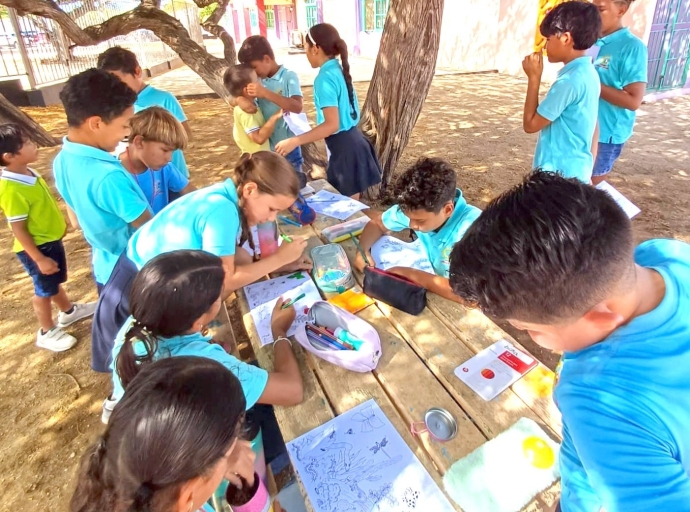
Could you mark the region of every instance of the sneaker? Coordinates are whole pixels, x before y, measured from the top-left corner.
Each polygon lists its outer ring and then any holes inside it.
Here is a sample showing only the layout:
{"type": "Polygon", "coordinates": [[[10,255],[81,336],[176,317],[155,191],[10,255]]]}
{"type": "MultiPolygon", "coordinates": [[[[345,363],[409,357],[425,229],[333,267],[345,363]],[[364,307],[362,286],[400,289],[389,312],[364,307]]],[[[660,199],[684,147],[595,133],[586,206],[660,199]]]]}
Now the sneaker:
{"type": "Polygon", "coordinates": [[[92,316],[96,308],[97,302],[90,302],[92,303],[80,304],[74,303],[72,312],[68,314],[61,311],[58,315],[58,327],[64,328],[82,319],[92,316]]]}
{"type": "Polygon", "coordinates": [[[103,401],[102,410],[101,420],[103,424],[107,425],[110,417],[114,409],[115,405],[117,405],[118,401],[112,400],[109,397],[103,401]]]}
{"type": "Polygon", "coordinates": [[[303,226],[312,224],[316,218],[316,212],[309,206],[304,198],[300,193],[297,198],[297,199],[293,205],[288,208],[288,210],[297,221],[303,226]]]}
{"type": "Polygon", "coordinates": [[[39,328],[36,344],[38,347],[53,351],[54,352],[61,352],[70,349],[76,344],[77,340],[76,338],[66,333],[59,327],[55,327],[44,333],[39,328]]]}

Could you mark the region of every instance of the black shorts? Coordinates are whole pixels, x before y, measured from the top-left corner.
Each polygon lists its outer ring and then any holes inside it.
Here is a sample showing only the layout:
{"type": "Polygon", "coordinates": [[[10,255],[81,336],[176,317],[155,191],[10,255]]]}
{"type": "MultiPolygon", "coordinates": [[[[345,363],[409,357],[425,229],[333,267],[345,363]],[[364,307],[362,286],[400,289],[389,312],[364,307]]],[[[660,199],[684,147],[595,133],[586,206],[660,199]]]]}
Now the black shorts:
{"type": "Polygon", "coordinates": [[[38,246],[39,251],[45,256],[54,260],[59,267],[59,271],[53,274],[49,275],[42,274],[37,265],[25,251],[21,251],[15,254],[20,261],[33,281],[36,296],[46,298],[52,297],[58,294],[60,285],[67,281],[67,265],[63,242],[59,240],[38,246]]]}

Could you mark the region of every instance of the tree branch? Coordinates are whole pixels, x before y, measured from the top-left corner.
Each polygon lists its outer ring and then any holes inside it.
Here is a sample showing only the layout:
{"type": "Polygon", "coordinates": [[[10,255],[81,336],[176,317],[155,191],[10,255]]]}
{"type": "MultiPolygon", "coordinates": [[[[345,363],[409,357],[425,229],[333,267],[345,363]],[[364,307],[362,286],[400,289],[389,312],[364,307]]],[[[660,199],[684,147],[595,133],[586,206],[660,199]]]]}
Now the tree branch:
{"type": "MultiPolygon", "coordinates": [[[[237,60],[235,41],[225,28],[218,24],[226,12],[229,0],[220,0],[211,15],[205,20],[201,20],[201,26],[206,30],[220,39],[224,46],[224,55],[225,59],[229,65],[235,64],[237,60]]],[[[215,3],[215,0],[194,0],[196,5],[200,8],[206,7],[215,3]]]]}

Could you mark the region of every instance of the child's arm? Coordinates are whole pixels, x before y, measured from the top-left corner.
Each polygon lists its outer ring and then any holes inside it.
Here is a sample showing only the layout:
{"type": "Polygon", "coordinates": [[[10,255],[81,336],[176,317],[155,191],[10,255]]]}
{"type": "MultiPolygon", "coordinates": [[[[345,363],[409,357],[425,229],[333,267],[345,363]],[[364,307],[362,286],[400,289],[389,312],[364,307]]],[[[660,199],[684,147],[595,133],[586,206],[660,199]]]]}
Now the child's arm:
{"type": "Polygon", "coordinates": [[[275,126],[277,122],[283,115],[282,111],[279,111],[267,120],[263,126],[258,130],[251,132],[247,134],[252,141],[260,145],[265,143],[270,137],[273,133],[275,126]]]}
{"type": "Polygon", "coordinates": [[[296,147],[321,140],[337,132],[340,125],[338,107],[327,107],[322,109],[324,116],[324,122],[317,126],[313,129],[298,136],[283,140],[277,143],[275,147],[276,152],[284,156],[292,152],[296,147]]]}
{"type": "Polygon", "coordinates": [[[548,125],[551,121],[541,116],[537,111],[539,104],[539,92],[543,68],[543,61],[542,54],[538,52],[525,57],[523,61],[523,68],[528,78],[528,84],[523,116],[523,127],[526,133],[536,133],[548,125]]]}
{"type": "Polygon", "coordinates": [[[48,275],[55,274],[60,270],[57,263],[52,259],[42,254],[36,245],[32,237],[29,233],[27,227],[27,219],[16,221],[10,222],[11,229],[14,235],[30,258],[36,263],[41,274],[48,275]]]}
{"type": "Polygon", "coordinates": [[[234,109],[234,107],[238,106],[245,112],[252,114],[257,113],[258,109],[255,103],[251,101],[244,97],[231,97],[229,101],[230,106],[234,109]]]}
{"type": "Polygon", "coordinates": [[[456,302],[463,303],[461,298],[453,293],[449,283],[449,279],[435,274],[431,274],[427,272],[412,268],[402,267],[392,267],[388,271],[406,278],[414,282],[428,290],[446,299],[456,302]]]}
{"type": "Polygon", "coordinates": [[[598,152],[599,134],[600,134],[599,125],[598,121],[597,120],[595,127],[591,148],[591,152],[593,157],[593,162],[596,162],[596,160],[598,152]]]}
{"type": "MultiPolygon", "coordinates": [[[[374,212],[370,220],[365,226],[360,236],[359,243],[369,262],[369,265],[376,266],[370,251],[375,242],[388,232],[388,231],[382,222],[382,212],[374,212]]],[[[356,269],[362,273],[367,265],[361,253],[357,251],[354,264],[356,269]]]]}
{"type": "Polygon", "coordinates": [[[188,194],[196,190],[196,188],[193,184],[189,183],[178,193],[182,196],[188,194]]]}
{"type": "Polygon", "coordinates": [[[72,228],[76,230],[81,229],[78,219],[75,212],[72,209],[72,208],[67,205],[66,204],[66,209],[68,218],[72,227],[72,228]]]}
{"type": "Polygon", "coordinates": [[[170,163],[164,168],[165,176],[167,184],[167,188],[173,192],[178,194],[181,196],[192,192],[197,189],[190,183],[189,179],[180,172],[174,164],[170,163]]]}
{"type": "Polygon", "coordinates": [[[246,89],[249,96],[265,99],[275,104],[285,111],[300,114],[303,109],[303,96],[295,95],[287,97],[276,93],[264,87],[259,83],[253,83],[248,85],[246,89]]]}
{"type": "Polygon", "coordinates": [[[133,221],[128,224],[133,227],[135,229],[137,229],[143,225],[147,222],[152,219],[152,213],[147,209],[137,218],[133,221]]]}
{"type": "Polygon", "coordinates": [[[188,121],[184,121],[181,123],[183,127],[184,128],[188,138],[188,140],[190,143],[193,139],[192,132],[188,121]]]}
{"type": "Polygon", "coordinates": [[[643,82],[636,82],[628,85],[621,89],[619,89],[601,84],[601,98],[611,104],[628,110],[635,111],[641,106],[647,84],[643,82]]]}

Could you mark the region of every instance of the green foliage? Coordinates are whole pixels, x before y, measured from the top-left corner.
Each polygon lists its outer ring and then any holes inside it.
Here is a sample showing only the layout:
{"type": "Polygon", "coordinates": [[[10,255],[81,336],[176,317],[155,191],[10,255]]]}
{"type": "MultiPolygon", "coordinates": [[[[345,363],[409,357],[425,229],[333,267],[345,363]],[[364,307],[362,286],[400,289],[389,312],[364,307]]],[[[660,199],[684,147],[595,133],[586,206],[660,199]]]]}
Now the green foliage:
{"type": "Polygon", "coordinates": [[[211,15],[216,8],[218,4],[214,3],[210,5],[199,9],[199,19],[200,19],[202,23],[211,15]]]}

